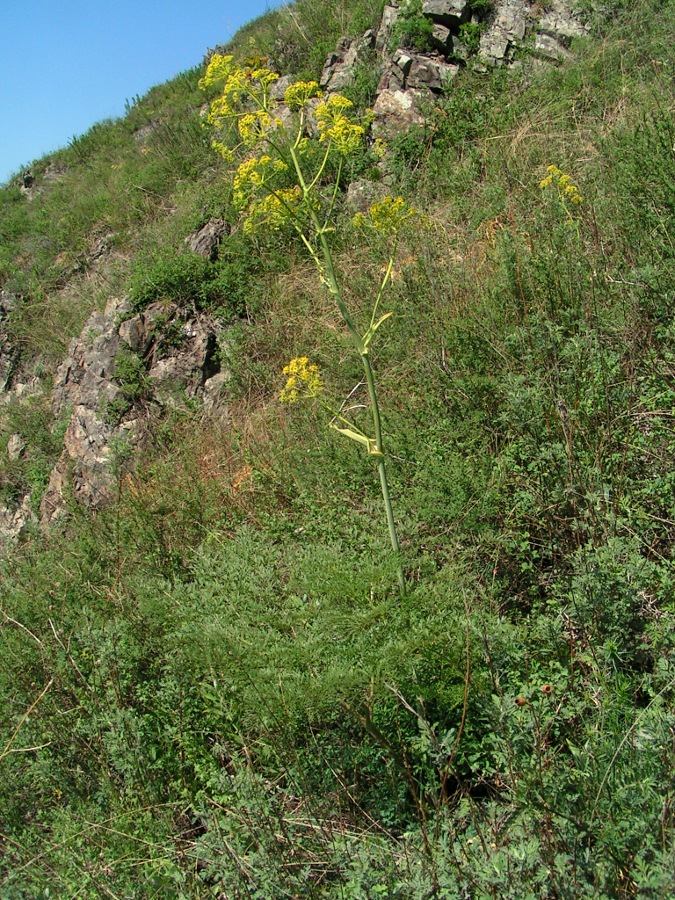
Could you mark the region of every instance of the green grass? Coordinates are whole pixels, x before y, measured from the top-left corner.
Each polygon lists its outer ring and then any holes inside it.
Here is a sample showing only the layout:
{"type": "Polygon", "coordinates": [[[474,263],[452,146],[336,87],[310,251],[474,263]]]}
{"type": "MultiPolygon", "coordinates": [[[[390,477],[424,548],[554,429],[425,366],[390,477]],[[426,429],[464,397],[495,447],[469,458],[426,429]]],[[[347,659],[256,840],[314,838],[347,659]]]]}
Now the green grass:
{"type": "MultiPolygon", "coordinates": [[[[209,310],[234,300],[247,312],[222,339],[221,356],[231,375],[227,421],[189,410],[152,423],[152,439],[134,468],[119,454],[117,503],[95,516],[77,508],[59,530],[21,544],[0,571],[0,769],[1,895],[9,897],[59,896],[316,897],[667,898],[675,889],[673,706],[675,691],[672,570],[675,517],[673,402],[673,193],[672,4],[644,1],[597,21],[597,36],[577,45],[575,61],[527,79],[463,73],[423,130],[393,143],[394,185],[429,216],[430,231],[402,239],[389,304],[395,315],[373,356],[390,443],[390,474],[410,591],[400,600],[371,462],[330,430],[322,409],[280,407],[281,369],[291,356],[311,354],[337,404],[360,383],[359,366],[301,247],[282,238],[233,238],[220,261],[193,272],[182,239],[208,215],[233,216],[223,171],[213,159],[198,176],[202,145],[181,126],[142,155],[129,132],[155,118],[196,107],[192,73],[135,104],[124,122],[98,126],[70,157],[68,175],[29,205],[10,188],[0,193],[6,286],[23,277],[12,253],[32,259],[31,303],[58,309],[54,248],[43,246],[58,198],[73,255],[100,214],[96,195],[67,193],[109,171],[119,255],[114,283],[143,304],[202,291],[209,310]],[[585,201],[569,213],[555,191],[538,187],[550,163],[571,174],[585,201]],[[136,179],[151,192],[123,212],[136,179]],[[161,193],[152,179],[173,171],[161,193]]],[[[12,432],[29,437],[27,455],[14,470],[3,462],[5,495],[15,497],[48,469],[58,444],[44,403],[5,410],[0,453],[12,432]]],[[[345,216],[332,239],[350,303],[359,315],[380,273],[383,252],[353,232],[345,216]]],[[[341,13],[299,6],[271,13],[236,36],[234,45],[266,51],[275,29],[312,35],[326,13],[328,35],[341,13]]],[[[38,338],[20,306],[26,353],[48,354],[48,331],[38,338]]],[[[298,72],[312,69],[312,52],[297,37],[298,72]]],[[[119,371],[132,389],[140,384],[133,361],[119,371]]],[[[85,310],[103,301],[101,284],[81,301],[85,310]]],[[[357,6],[343,9],[343,24],[366,14],[357,6]]]]}

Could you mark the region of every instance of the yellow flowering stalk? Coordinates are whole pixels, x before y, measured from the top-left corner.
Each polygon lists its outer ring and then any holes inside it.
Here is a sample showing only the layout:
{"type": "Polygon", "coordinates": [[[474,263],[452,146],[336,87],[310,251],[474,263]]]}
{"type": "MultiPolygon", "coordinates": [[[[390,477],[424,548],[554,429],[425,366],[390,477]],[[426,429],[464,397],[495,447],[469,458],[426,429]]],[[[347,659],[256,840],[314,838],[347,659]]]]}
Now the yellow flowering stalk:
{"type": "MultiPolygon", "coordinates": [[[[257,59],[248,66],[237,66],[232,57],[215,54],[200,85],[205,89],[217,87],[222,93],[212,101],[206,123],[219,131],[235,125],[241,144],[231,150],[219,135],[213,145],[224,156],[233,160],[243,147],[246,152],[233,177],[233,198],[244,219],[243,227],[249,234],[259,229],[276,230],[287,225],[294,228],[317,266],[320,279],[332,295],[362,361],[373,425],[373,437],[369,437],[339,414],[333,412],[332,427],[361,444],[376,459],[392,548],[397,555],[400,551],[387,480],[383,435],[375,383],[369,355],[372,338],[391,312],[377,318],[379,305],[391,276],[394,250],[378,291],[367,328],[360,330],[347,307],[327,236],[333,231],[333,218],[345,160],[364,149],[369,118],[358,116],[350,99],[336,93],[324,98],[316,81],[299,81],[287,87],[281,100],[270,89],[279,76],[257,59]]],[[[279,398],[286,403],[319,396],[322,386],[318,368],[305,357],[297,357],[283,369],[287,380],[279,398]]],[[[418,214],[400,198],[388,198],[372,207],[364,223],[386,237],[395,237],[405,222],[418,214]]],[[[398,578],[402,595],[405,591],[405,580],[399,563],[398,578]]]]}
{"type": "Polygon", "coordinates": [[[284,103],[292,110],[299,111],[307,105],[310,99],[323,96],[316,81],[305,82],[299,81],[286,88],[284,95],[284,103]]]}
{"type": "Polygon", "coordinates": [[[397,236],[407,221],[418,216],[417,210],[408,204],[403,198],[388,196],[370,206],[367,215],[358,212],[353,219],[353,224],[358,228],[369,228],[383,236],[397,236]]]}
{"type": "Polygon", "coordinates": [[[574,220],[570,211],[570,206],[580,206],[584,199],[577,186],[573,181],[571,175],[562,171],[561,169],[554,165],[547,166],[547,174],[539,183],[540,189],[545,190],[553,186],[556,190],[558,198],[571,222],[574,220]]]}
{"type": "Polygon", "coordinates": [[[333,94],[325,101],[320,103],[316,109],[316,120],[321,142],[331,142],[341,155],[348,156],[356,152],[362,147],[365,136],[365,127],[354,122],[346,112],[353,108],[353,103],[344,96],[337,94],[333,94]]]}
{"type": "Polygon", "coordinates": [[[279,398],[282,403],[296,403],[300,398],[309,399],[315,398],[324,390],[317,364],[310,364],[308,357],[298,357],[291,360],[283,370],[283,375],[287,377],[286,385],[282,390],[279,398]]]}

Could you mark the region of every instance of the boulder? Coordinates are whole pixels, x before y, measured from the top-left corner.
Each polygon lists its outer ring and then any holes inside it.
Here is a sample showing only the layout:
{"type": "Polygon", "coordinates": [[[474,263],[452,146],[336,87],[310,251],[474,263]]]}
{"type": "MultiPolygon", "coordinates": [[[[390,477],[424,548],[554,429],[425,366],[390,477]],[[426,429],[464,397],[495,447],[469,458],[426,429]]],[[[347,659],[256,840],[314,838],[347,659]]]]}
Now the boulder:
{"type": "Polygon", "coordinates": [[[377,136],[385,137],[390,134],[406,130],[414,126],[424,124],[425,118],[418,110],[418,105],[423,96],[418,91],[397,89],[393,90],[385,89],[380,92],[374,105],[373,110],[375,117],[373,125],[373,133],[377,136]]]}
{"type": "Polygon", "coordinates": [[[375,34],[369,29],[359,39],[342,38],[338,44],[335,51],[328,56],[323,68],[319,83],[322,90],[329,92],[339,92],[354,82],[357,62],[361,56],[375,45],[375,34]]]}
{"type": "Polygon", "coordinates": [[[376,36],[375,45],[376,50],[381,53],[386,51],[390,44],[394,25],[398,17],[399,11],[398,7],[388,3],[384,8],[382,17],[378,31],[376,36]]]}
{"type": "Polygon", "coordinates": [[[570,52],[565,48],[561,42],[551,35],[545,34],[537,34],[535,38],[534,52],[546,58],[554,60],[558,60],[571,56],[570,52]]]}
{"type": "Polygon", "coordinates": [[[223,238],[230,230],[222,218],[218,218],[210,220],[194,232],[186,237],[184,241],[192,252],[213,261],[217,260],[218,254],[218,250],[223,238]]]}
{"type": "Polygon", "coordinates": [[[422,7],[423,14],[430,18],[435,22],[448,26],[456,31],[460,25],[470,20],[471,12],[469,0],[423,0],[422,7]]]}

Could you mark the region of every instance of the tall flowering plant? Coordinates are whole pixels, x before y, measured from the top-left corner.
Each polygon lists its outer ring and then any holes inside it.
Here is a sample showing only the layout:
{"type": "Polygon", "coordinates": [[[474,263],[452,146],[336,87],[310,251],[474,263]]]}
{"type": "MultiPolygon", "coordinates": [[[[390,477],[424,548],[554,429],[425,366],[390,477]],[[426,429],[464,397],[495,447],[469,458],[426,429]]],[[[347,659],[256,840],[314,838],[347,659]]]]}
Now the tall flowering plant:
{"type": "MultiPolygon", "coordinates": [[[[391,313],[380,314],[381,303],[392,274],[398,236],[404,223],[418,214],[401,198],[388,197],[372,206],[367,214],[356,215],[354,225],[378,234],[389,244],[389,261],[373,301],[368,322],[361,328],[347,306],[329,242],[344,162],[364,148],[370,119],[358,115],[349,99],[339,94],[323,95],[315,81],[299,81],[286,88],[282,98],[272,87],[279,76],[263,65],[238,66],[232,56],[214,55],[200,84],[205,89],[216,87],[220,92],[209,106],[207,121],[217,134],[212,146],[235,166],[232,197],[243,218],[243,228],[248,232],[294,228],[317,267],[319,278],[335,301],[363,367],[373,431],[368,435],[320,399],[332,415],[331,426],[348,438],[362,445],[377,465],[392,548],[398,558],[400,550],[388,483],[381,417],[370,354],[373,339],[391,313]],[[229,130],[235,133],[227,142],[222,136],[229,130]]],[[[284,370],[287,381],[279,397],[283,403],[322,397],[323,386],[318,368],[304,356],[292,360],[284,370]]],[[[401,593],[405,595],[406,583],[399,559],[398,578],[401,593]]]]}

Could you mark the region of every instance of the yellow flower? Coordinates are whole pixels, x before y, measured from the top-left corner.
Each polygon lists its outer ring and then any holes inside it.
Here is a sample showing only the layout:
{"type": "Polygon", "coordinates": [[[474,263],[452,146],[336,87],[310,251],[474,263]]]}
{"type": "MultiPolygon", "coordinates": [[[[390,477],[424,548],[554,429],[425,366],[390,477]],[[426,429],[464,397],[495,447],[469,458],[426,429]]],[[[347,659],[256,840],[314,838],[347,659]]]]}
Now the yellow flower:
{"type": "Polygon", "coordinates": [[[341,155],[348,156],[358,151],[363,144],[365,133],[365,127],[351,120],[345,112],[353,107],[353,103],[344,96],[337,94],[333,94],[326,100],[321,102],[316,109],[317,128],[322,142],[329,141],[341,155]]]}
{"type": "Polygon", "coordinates": [[[302,193],[300,187],[296,185],[295,187],[277,190],[263,198],[250,203],[244,223],[244,232],[251,235],[263,227],[268,231],[277,231],[291,220],[297,217],[302,198],[302,193]]]}
{"type": "Polygon", "coordinates": [[[373,144],[372,150],[377,157],[381,159],[386,155],[388,148],[386,143],[380,138],[376,138],[373,144]]]}
{"type": "Polygon", "coordinates": [[[573,181],[571,175],[562,171],[561,169],[554,165],[549,165],[546,170],[549,174],[539,182],[539,186],[542,190],[547,188],[552,185],[556,186],[559,196],[563,203],[567,201],[576,205],[583,203],[583,198],[577,186],[573,181]]]}
{"type": "Polygon", "coordinates": [[[402,197],[396,197],[386,196],[383,200],[373,204],[366,215],[359,213],[354,216],[353,223],[357,228],[370,228],[382,235],[387,236],[397,235],[406,221],[419,215],[416,209],[408,204],[402,197]]]}
{"type": "Polygon", "coordinates": [[[268,155],[263,155],[259,157],[253,157],[241,163],[234,177],[233,186],[233,198],[236,206],[241,209],[249,205],[254,198],[259,189],[265,187],[268,182],[281,172],[285,171],[287,167],[283,160],[273,159],[268,155]]]}
{"type": "Polygon", "coordinates": [[[279,398],[282,403],[293,403],[301,399],[316,397],[324,389],[319,372],[318,366],[310,364],[308,357],[299,357],[291,360],[283,370],[283,375],[287,376],[287,381],[285,386],[282,390],[279,398]]]}
{"type": "Polygon", "coordinates": [[[231,55],[214,54],[211,58],[204,77],[199,82],[199,87],[203,90],[212,85],[223,81],[231,75],[235,68],[233,61],[234,57],[231,55]]]}
{"type": "Polygon", "coordinates": [[[315,81],[303,82],[305,81],[298,81],[287,88],[284,94],[284,101],[289,108],[295,110],[300,110],[306,105],[309,99],[322,96],[318,83],[315,81]]]}
{"type": "Polygon", "coordinates": [[[270,115],[264,110],[258,110],[257,112],[244,115],[239,118],[238,125],[238,129],[243,142],[247,147],[253,147],[261,141],[272,126],[273,121],[270,115]]]}

